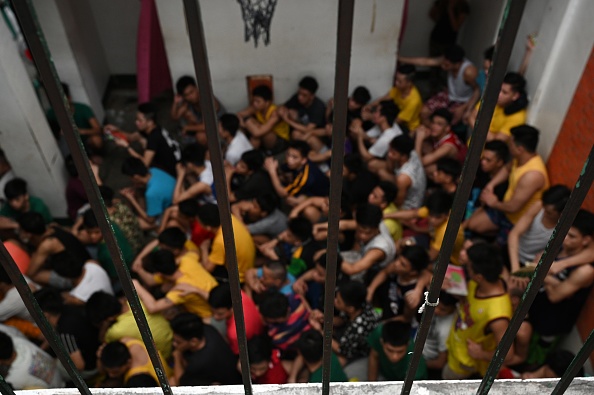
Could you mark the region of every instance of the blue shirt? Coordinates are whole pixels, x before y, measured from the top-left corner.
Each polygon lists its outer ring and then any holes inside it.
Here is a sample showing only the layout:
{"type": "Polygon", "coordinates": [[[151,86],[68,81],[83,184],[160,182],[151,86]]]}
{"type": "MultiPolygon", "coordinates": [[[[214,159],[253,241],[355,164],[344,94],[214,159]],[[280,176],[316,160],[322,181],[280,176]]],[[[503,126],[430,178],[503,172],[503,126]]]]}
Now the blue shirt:
{"type": "Polygon", "coordinates": [[[176,179],[166,172],[157,168],[149,168],[149,172],[151,176],[148,182],[145,194],[146,206],[146,214],[150,217],[156,217],[161,215],[171,204],[176,183],[176,179]]]}

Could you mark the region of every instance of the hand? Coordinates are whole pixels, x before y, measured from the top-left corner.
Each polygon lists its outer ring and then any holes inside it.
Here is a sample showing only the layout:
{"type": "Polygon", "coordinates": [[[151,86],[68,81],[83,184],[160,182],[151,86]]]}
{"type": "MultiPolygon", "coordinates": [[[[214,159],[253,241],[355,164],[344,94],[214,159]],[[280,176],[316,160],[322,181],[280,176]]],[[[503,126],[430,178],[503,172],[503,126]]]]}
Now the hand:
{"type": "Polygon", "coordinates": [[[277,115],[285,121],[288,116],[288,111],[287,107],[283,106],[282,106],[277,109],[277,115]]]}
{"type": "Polygon", "coordinates": [[[493,193],[489,191],[483,190],[483,191],[480,196],[480,201],[490,207],[492,207],[497,204],[498,200],[497,196],[493,193]]]}
{"type": "Polygon", "coordinates": [[[423,291],[424,290],[417,291],[416,288],[405,293],[404,297],[405,299],[406,304],[412,309],[416,309],[420,304],[423,291]]]}
{"type": "MultiPolygon", "coordinates": [[[[564,270],[565,270],[564,262],[562,261],[554,261],[550,267],[548,274],[555,275],[559,273],[564,270]]],[[[542,251],[539,255],[538,260],[535,259],[535,262],[539,262],[537,261],[540,260],[540,256],[542,255],[542,251]]]]}
{"type": "Polygon", "coordinates": [[[135,198],[135,193],[133,188],[124,188],[120,190],[120,194],[124,197],[130,200],[135,198]]]}
{"type": "Polygon", "coordinates": [[[484,358],[484,352],[481,345],[469,339],[467,339],[467,345],[468,355],[472,358],[476,360],[483,360],[484,358]]]}
{"type": "Polygon", "coordinates": [[[329,108],[333,108],[334,106],[334,98],[330,98],[327,103],[327,107],[329,108]]]}
{"type": "Polygon", "coordinates": [[[107,124],[103,127],[103,131],[107,133],[107,132],[111,132],[118,131],[118,129],[115,125],[111,124],[107,124]]]}
{"type": "Polygon", "coordinates": [[[178,178],[184,178],[186,174],[186,169],[185,165],[180,162],[179,161],[176,165],[176,173],[178,178]]]}
{"type": "Polygon", "coordinates": [[[526,52],[532,52],[534,49],[536,45],[536,35],[533,33],[527,36],[526,47],[526,52]]]}
{"type": "Polygon", "coordinates": [[[265,160],[264,164],[264,168],[269,172],[267,173],[276,173],[278,168],[278,161],[272,157],[267,157],[265,160]]]}
{"type": "Polygon", "coordinates": [[[416,135],[415,139],[422,141],[424,141],[428,136],[429,138],[430,133],[429,129],[425,126],[424,125],[420,125],[416,130],[415,136],[416,135]]]}
{"type": "Polygon", "coordinates": [[[126,140],[119,137],[115,137],[114,135],[114,140],[113,140],[116,144],[116,145],[127,149],[128,147],[129,149],[129,144],[126,140]]]}
{"type": "Polygon", "coordinates": [[[530,282],[530,278],[528,277],[519,277],[511,275],[509,278],[509,288],[516,288],[520,290],[525,291],[529,282],[530,282]]]}
{"type": "Polygon", "coordinates": [[[178,106],[182,104],[184,100],[182,96],[180,94],[176,94],[174,97],[174,104],[176,104],[178,106]]]}
{"type": "Polygon", "coordinates": [[[300,279],[299,279],[297,280],[296,280],[292,287],[294,292],[298,294],[304,295],[307,293],[308,289],[307,283],[304,281],[300,279]]]}
{"type": "Polygon", "coordinates": [[[131,269],[134,272],[138,272],[142,270],[143,270],[142,262],[143,261],[139,259],[135,259],[132,264],[131,269]]]}

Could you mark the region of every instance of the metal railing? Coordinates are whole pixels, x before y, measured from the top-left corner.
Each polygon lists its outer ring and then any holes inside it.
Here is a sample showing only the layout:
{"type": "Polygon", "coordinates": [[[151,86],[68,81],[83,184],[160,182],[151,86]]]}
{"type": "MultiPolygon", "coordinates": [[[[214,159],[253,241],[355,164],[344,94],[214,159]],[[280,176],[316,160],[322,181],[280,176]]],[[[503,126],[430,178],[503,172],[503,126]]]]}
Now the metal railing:
{"type": "MultiPolygon", "coordinates": [[[[16,15],[69,147],[92,209],[97,219],[115,265],[117,273],[158,377],[163,392],[168,395],[172,393],[143,311],[118,246],[104,205],[93,176],[76,127],[71,115],[48,49],[30,0],[10,0],[16,15]]],[[[508,61],[525,5],[527,0],[508,0],[500,30],[493,62],[481,104],[470,146],[446,231],[418,333],[412,358],[401,391],[403,395],[410,393],[434,312],[437,299],[473,182],[508,61]]],[[[183,0],[198,85],[202,97],[201,104],[213,168],[231,288],[245,395],[252,395],[252,389],[236,253],[219,136],[200,6],[198,0],[183,0]]],[[[327,263],[324,312],[323,395],[329,394],[333,305],[338,247],[338,228],[345,136],[354,4],[354,0],[339,0],[335,85],[335,116],[333,122],[333,139],[330,184],[330,202],[327,263]]],[[[566,234],[594,179],[594,147],[588,157],[575,187],[537,267],[536,271],[476,393],[484,394],[488,393],[518,330],[566,234]]],[[[91,393],[54,330],[45,318],[20,271],[2,243],[0,243],[0,262],[7,272],[39,327],[81,394],[91,393]]],[[[555,388],[553,394],[563,393],[594,348],[594,330],[555,388]]],[[[14,393],[0,375],[0,392],[5,395],[14,393]]]]}

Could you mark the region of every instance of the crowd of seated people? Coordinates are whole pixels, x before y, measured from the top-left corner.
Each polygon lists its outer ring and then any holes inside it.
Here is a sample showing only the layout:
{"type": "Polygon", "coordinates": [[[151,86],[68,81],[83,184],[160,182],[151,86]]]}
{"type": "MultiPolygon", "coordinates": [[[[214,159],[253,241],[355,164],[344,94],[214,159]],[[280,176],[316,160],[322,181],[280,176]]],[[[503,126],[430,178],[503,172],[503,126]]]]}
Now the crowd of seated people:
{"type": "MultiPolygon", "coordinates": [[[[335,112],[332,99],[327,103],[317,96],[318,82],[312,75],[301,79],[296,93],[284,103],[273,103],[271,89],[264,85],[253,88],[251,104],[234,114],[215,99],[220,140],[225,162],[225,184],[230,201],[238,267],[232,267],[227,255],[212,168],[196,83],[189,75],[179,79],[170,117],[181,125],[182,136],[172,135],[161,126],[154,103],[140,103],[136,116],[136,132],[125,132],[107,124],[110,135],[126,158],[119,170],[129,179],[129,187],[115,191],[105,184],[100,189],[124,263],[131,276],[167,375],[173,385],[241,384],[239,347],[228,272],[238,269],[252,382],[274,384],[321,381],[324,306],[329,207],[340,207],[339,242],[333,316],[332,381],[403,380],[413,351],[420,313],[443,242],[478,106],[481,74],[458,46],[450,46],[440,58],[400,58],[393,85],[384,96],[374,98],[364,86],[355,87],[348,102],[343,191],[340,202],[329,201],[329,169],[335,112]],[[440,66],[447,75],[447,88],[424,101],[415,85],[415,65],[440,66]]],[[[546,166],[537,152],[540,131],[526,123],[526,82],[520,73],[509,72],[504,79],[462,225],[459,229],[437,306],[415,379],[475,379],[483,376],[570,195],[567,186],[550,184],[546,166]]],[[[83,377],[94,386],[113,387],[158,386],[157,379],[99,225],[87,203],[74,169],[68,191],[71,226],[57,225],[41,196],[29,195],[26,174],[16,179],[2,153],[0,160],[11,180],[3,180],[4,203],[0,211],[4,242],[83,377]]],[[[580,209],[505,361],[499,377],[559,377],[572,359],[559,345],[572,328],[594,285],[594,214],[580,209]]],[[[69,380],[5,271],[0,269],[0,374],[16,389],[61,387],[69,380]]],[[[79,131],[96,156],[105,142],[92,112],[74,107],[76,114],[89,125],[79,131]]]]}

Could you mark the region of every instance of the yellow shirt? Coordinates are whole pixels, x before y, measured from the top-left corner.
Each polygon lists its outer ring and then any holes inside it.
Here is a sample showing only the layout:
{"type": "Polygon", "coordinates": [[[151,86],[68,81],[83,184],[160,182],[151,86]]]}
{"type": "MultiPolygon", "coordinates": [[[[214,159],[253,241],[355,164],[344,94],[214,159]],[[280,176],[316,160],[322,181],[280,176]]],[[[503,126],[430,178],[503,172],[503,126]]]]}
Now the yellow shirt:
{"type": "MultiPolygon", "coordinates": [[[[278,136],[286,140],[289,140],[289,125],[283,121],[279,121],[273,128],[274,133],[278,136]]],[[[265,123],[270,119],[272,115],[276,110],[277,105],[271,104],[265,114],[258,111],[254,114],[257,121],[261,124],[265,123]]]]}
{"type": "MultiPolygon", "coordinates": [[[[247,227],[242,222],[232,215],[232,222],[239,273],[240,282],[244,282],[245,276],[245,272],[249,269],[253,268],[256,252],[255,245],[247,227]]],[[[223,239],[222,227],[219,227],[213,240],[209,257],[209,261],[217,265],[225,265],[226,263],[225,251],[223,239]]]]}
{"type": "MultiPolygon", "coordinates": [[[[495,134],[502,133],[509,137],[511,134],[510,130],[514,127],[521,125],[526,123],[527,112],[526,109],[521,110],[513,114],[506,115],[502,106],[496,105],[494,111],[492,119],[490,124],[489,131],[495,134]]],[[[480,102],[478,102],[475,107],[478,110],[480,106],[480,102]]]]}
{"type": "Polygon", "coordinates": [[[523,175],[530,171],[536,171],[542,173],[545,178],[545,183],[542,188],[532,195],[529,200],[525,203],[519,211],[515,213],[506,213],[506,216],[512,224],[516,224],[517,222],[528,209],[531,205],[540,200],[543,192],[549,188],[549,181],[547,169],[542,159],[539,155],[536,155],[523,165],[518,167],[516,159],[513,161],[512,168],[509,177],[509,186],[504,196],[503,203],[511,200],[519,181],[523,175]]]}
{"type": "MultiPolygon", "coordinates": [[[[159,382],[156,373],[145,346],[143,342],[135,339],[134,339],[124,343],[128,348],[134,345],[142,347],[146,353],[149,358],[147,363],[141,366],[137,366],[128,370],[124,377],[124,384],[133,376],[140,374],[147,374],[151,376],[158,384],[159,382]]],[[[165,374],[168,378],[172,376],[171,370],[165,361],[165,360],[159,352],[159,356],[162,364],[165,371],[165,374]]]]}
{"type": "Polygon", "coordinates": [[[398,118],[406,123],[408,127],[411,131],[417,128],[420,124],[420,114],[423,103],[422,102],[421,96],[416,86],[413,86],[408,96],[404,97],[397,87],[392,87],[389,93],[389,95],[400,110],[398,118]]]}
{"type": "MultiPolygon", "coordinates": [[[[208,292],[219,284],[212,276],[200,263],[196,252],[190,251],[184,254],[180,259],[179,270],[183,275],[176,280],[176,284],[185,283],[208,292]]],[[[186,310],[203,318],[211,317],[212,313],[208,301],[196,294],[181,295],[180,291],[172,290],[166,294],[166,298],[176,305],[183,305],[186,310]]]]}
{"type": "MultiPolygon", "coordinates": [[[[441,250],[449,217],[443,224],[442,224],[431,232],[431,236],[430,247],[436,250],[441,250]]],[[[452,254],[450,260],[454,265],[460,266],[459,259],[459,254],[463,247],[464,239],[464,233],[462,227],[459,227],[452,254]]],[[[429,212],[428,207],[424,206],[419,208],[417,212],[418,217],[422,218],[426,218],[429,216],[429,212]]]]}
{"type": "MultiPolygon", "coordinates": [[[[403,231],[401,223],[399,221],[392,219],[384,219],[383,221],[390,233],[390,234],[395,241],[401,240],[403,231]]],[[[394,203],[390,203],[383,211],[384,215],[399,211],[394,203]]]]}
{"type": "Polygon", "coordinates": [[[492,321],[503,318],[509,321],[513,313],[511,301],[508,293],[498,296],[483,298],[479,298],[475,296],[477,285],[476,281],[470,280],[468,284],[468,295],[465,301],[459,304],[457,314],[452,323],[452,327],[447,341],[448,355],[448,365],[455,373],[462,374],[477,372],[484,376],[487,370],[490,361],[476,361],[468,355],[467,340],[471,340],[481,345],[484,350],[489,351],[495,350],[497,344],[492,333],[486,333],[487,327],[492,321]]]}

